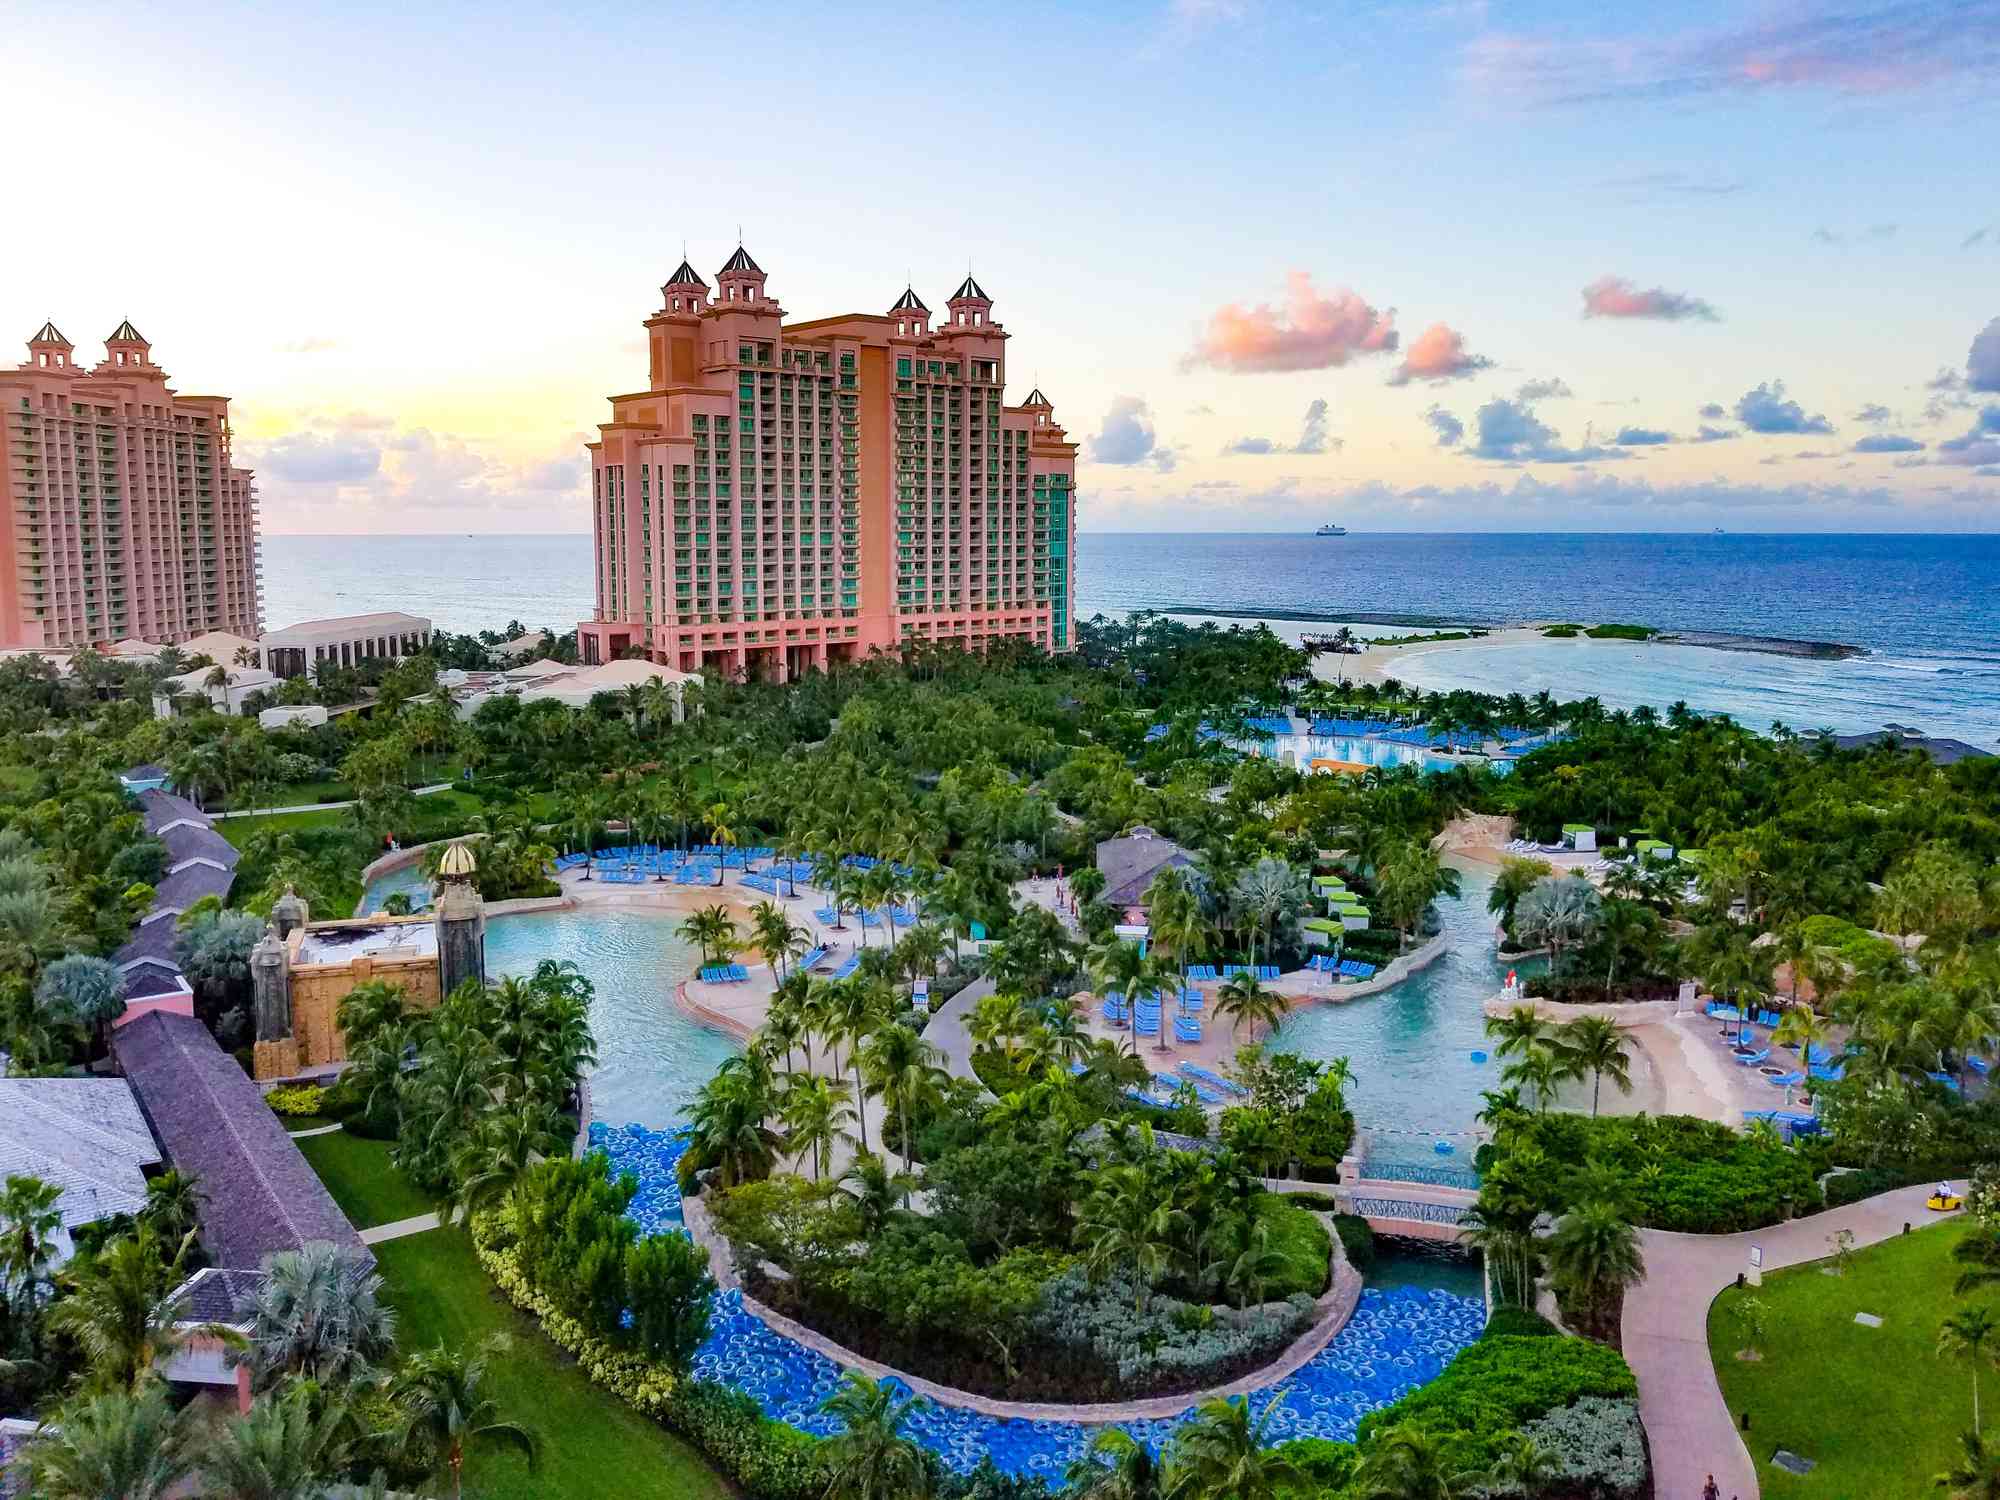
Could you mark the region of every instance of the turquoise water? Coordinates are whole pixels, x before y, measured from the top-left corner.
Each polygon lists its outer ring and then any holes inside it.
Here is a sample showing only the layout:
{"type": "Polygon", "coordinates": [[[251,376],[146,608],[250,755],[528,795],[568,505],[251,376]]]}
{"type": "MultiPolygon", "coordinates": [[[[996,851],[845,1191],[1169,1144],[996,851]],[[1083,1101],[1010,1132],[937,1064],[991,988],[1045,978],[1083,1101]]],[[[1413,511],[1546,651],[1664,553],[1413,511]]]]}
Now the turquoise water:
{"type": "Polygon", "coordinates": [[[488,922],[487,967],[495,977],[526,974],[545,956],[573,961],[596,986],[590,1020],[600,1056],[591,1080],[593,1118],[615,1124],[637,1123],[660,1130],[678,1125],[698,1089],[737,1048],[728,1037],[685,1016],[674,1004],[673,985],[693,972],[698,954],[673,934],[677,918],[635,911],[583,910],[497,917],[488,922]]]}
{"type": "Polygon", "coordinates": [[[1358,1125],[1369,1132],[1369,1160],[1469,1169],[1469,1144],[1459,1140],[1451,1157],[1435,1154],[1434,1143],[1472,1128],[1482,1090],[1500,1087],[1496,1062],[1473,1062],[1473,1052],[1487,1053],[1482,1004],[1500,989],[1509,966],[1494,958],[1494,920],[1484,909],[1495,873],[1489,866],[1467,864],[1461,871],[1461,895],[1437,903],[1449,950],[1433,963],[1387,991],[1348,1002],[1308,1005],[1288,1016],[1268,1046],[1321,1060],[1346,1055],[1356,1076],[1348,1096],[1358,1125]]]}
{"type": "Polygon", "coordinates": [[[1459,1297],[1484,1301],[1483,1273],[1477,1255],[1442,1242],[1376,1234],[1377,1258],[1366,1279],[1369,1285],[1384,1290],[1403,1289],[1426,1293],[1440,1291],[1459,1297]]]}
{"type": "Polygon", "coordinates": [[[422,910],[428,907],[432,898],[431,886],[419,862],[385,874],[370,882],[365,892],[358,915],[377,913],[391,895],[400,893],[410,896],[413,910],[422,910]]]}

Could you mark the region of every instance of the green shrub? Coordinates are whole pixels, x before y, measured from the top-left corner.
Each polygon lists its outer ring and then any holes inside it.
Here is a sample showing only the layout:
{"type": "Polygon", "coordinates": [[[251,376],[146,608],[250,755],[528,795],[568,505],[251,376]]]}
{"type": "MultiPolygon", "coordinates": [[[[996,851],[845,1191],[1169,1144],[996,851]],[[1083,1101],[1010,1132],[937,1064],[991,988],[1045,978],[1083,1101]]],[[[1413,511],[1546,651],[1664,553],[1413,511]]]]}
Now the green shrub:
{"type": "Polygon", "coordinates": [[[1522,1425],[1523,1433],[1559,1461],[1552,1492],[1587,1495],[1593,1500],[1638,1500],[1649,1493],[1649,1460],[1637,1400],[1588,1396],[1522,1425]]]}
{"type": "Polygon", "coordinates": [[[1278,1301],[1298,1293],[1316,1299],[1326,1290],[1330,1271],[1331,1244],[1327,1231],[1315,1214],[1285,1195],[1267,1194],[1256,1200],[1255,1219],[1268,1230],[1268,1247],[1284,1258],[1285,1271],[1265,1288],[1265,1298],[1278,1301]]]}
{"type": "Polygon", "coordinates": [[[1636,624],[1618,623],[1599,623],[1584,633],[1591,639],[1647,640],[1659,632],[1653,627],[1636,624]]]}
{"type": "Polygon", "coordinates": [[[1542,1174],[1560,1196],[1563,1176],[1591,1161],[1618,1170],[1632,1189],[1637,1224],[1688,1233],[1730,1233],[1768,1226],[1820,1205],[1809,1156],[1797,1149],[1763,1143],[1720,1124],[1691,1116],[1588,1117],[1561,1112],[1530,1116],[1507,1126],[1491,1150],[1481,1147],[1482,1164],[1532,1149],[1549,1158],[1542,1174]]]}
{"type": "Polygon", "coordinates": [[[1562,1330],[1533,1309],[1510,1305],[1494,1307],[1481,1337],[1487,1338],[1506,1337],[1562,1337],[1562,1330]]]}
{"type": "Polygon", "coordinates": [[[1333,1213],[1338,1211],[1338,1201],[1333,1195],[1308,1191],[1295,1191],[1284,1194],[1288,1201],[1299,1207],[1317,1212],[1333,1213]]]}
{"type": "Polygon", "coordinates": [[[1803,937],[1813,944],[1833,949],[1843,963],[1862,969],[1878,967],[1899,957],[1899,952],[1893,943],[1870,932],[1853,922],[1836,916],[1821,914],[1805,918],[1799,925],[1803,937]]]}
{"type": "Polygon", "coordinates": [[[1337,1214],[1334,1227],[1339,1235],[1348,1260],[1355,1268],[1365,1274],[1374,1267],[1378,1254],[1374,1232],[1364,1217],[1350,1214],[1337,1214]]]}
{"type": "Polygon", "coordinates": [[[1586,1397],[1635,1398],[1637,1383],[1622,1357],[1610,1347],[1577,1338],[1502,1336],[1483,1339],[1459,1354],[1440,1376],[1390,1406],[1362,1416],[1357,1434],[1363,1451],[1375,1432],[1409,1420],[1446,1439],[1452,1467],[1485,1469],[1491,1466],[1502,1438],[1525,1423],[1586,1397]]]}
{"type": "Polygon", "coordinates": [[[284,1117],[302,1117],[317,1116],[324,1113],[327,1090],[319,1085],[299,1084],[295,1085],[281,1085],[267,1091],[265,1095],[266,1101],[273,1111],[284,1117]]]}
{"type": "Polygon", "coordinates": [[[1300,1482],[1279,1492],[1288,1500],[1323,1500],[1342,1493],[1352,1478],[1358,1462],[1358,1454],[1354,1444],[1343,1441],[1302,1437],[1280,1445],[1280,1451],[1296,1468],[1300,1482]]]}

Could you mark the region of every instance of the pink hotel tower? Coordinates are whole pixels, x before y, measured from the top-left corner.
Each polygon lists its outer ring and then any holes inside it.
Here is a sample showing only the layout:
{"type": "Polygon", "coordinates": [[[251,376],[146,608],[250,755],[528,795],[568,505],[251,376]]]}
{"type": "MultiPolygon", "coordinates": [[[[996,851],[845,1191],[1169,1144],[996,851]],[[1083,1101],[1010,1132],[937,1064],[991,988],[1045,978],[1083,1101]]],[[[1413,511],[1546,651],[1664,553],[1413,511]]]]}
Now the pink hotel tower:
{"type": "Polygon", "coordinates": [[[49,322],[28,342],[29,360],[11,371],[0,367],[0,647],[86,648],[134,639],[174,644],[216,630],[254,639],[261,634],[255,493],[250,472],[232,465],[227,397],[178,395],[129,320],[107,338],[105,359],[87,370],[76,363],[74,346],[49,322]]]}
{"type": "Polygon", "coordinates": [[[780,681],[910,640],[952,642],[974,650],[997,638],[1019,638],[1056,652],[1073,645],[1075,452],[1039,390],[1018,407],[1003,406],[1006,332],[991,318],[992,302],[969,275],[948,302],[942,327],[911,289],[884,315],[850,314],[787,324],[758,264],[739,246],[711,289],[685,260],[662,290],[662,307],[646,320],[650,371],[646,390],[611,397],[612,417],[591,445],[597,616],[578,625],[582,660],[599,663],[633,651],[676,670],[780,681]]]}

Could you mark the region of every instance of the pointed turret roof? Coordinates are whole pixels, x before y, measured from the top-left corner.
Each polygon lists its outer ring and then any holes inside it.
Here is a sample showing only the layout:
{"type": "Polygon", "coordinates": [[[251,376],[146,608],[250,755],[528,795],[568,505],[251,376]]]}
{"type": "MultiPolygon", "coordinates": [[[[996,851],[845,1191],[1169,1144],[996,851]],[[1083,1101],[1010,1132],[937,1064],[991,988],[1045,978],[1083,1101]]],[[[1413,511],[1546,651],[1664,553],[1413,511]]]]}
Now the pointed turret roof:
{"type": "Polygon", "coordinates": [[[667,285],[691,285],[706,288],[707,284],[692,267],[685,257],[670,278],[667,285]]]}
{"type": "Polygon", "coordinates": [[[109,343],[129,342],[143,344],[147,342],[128,319],[121,322],[118,328],[105,342],[109,343]]]}
{"type": "Polygon", "coordinates": [[[969,273],[964,281],[953,295],[951,300],[974,299],[990,302],[992,300],[969,273]]]}
{"type": "Polygon", "coordinates": [[[1023,404],[1025,406],[1040,406],[1052,408],[1052,404],[1037,386],[1029,394],[1023,404]]]}
{"type": "Polygon", "coordinates": [[[45,321],[44,325],[30,340],[30,344],[51,343],[72,347],[69,340],[53,325],[52,321],[45,321]]]}
{"type": "Polygon", "coordinates": [[[735,252],[721,269],[720,274],[746,272],[762,275],[761,269],[749,255],[740,243],[735,252]]]}
{"type": "Polygon", "coordinates": [[[912,287],[906,286],[906,290],[891,308],[891,313],[914,311],[928,314],[930,310],[915,293],[912,287]]]}

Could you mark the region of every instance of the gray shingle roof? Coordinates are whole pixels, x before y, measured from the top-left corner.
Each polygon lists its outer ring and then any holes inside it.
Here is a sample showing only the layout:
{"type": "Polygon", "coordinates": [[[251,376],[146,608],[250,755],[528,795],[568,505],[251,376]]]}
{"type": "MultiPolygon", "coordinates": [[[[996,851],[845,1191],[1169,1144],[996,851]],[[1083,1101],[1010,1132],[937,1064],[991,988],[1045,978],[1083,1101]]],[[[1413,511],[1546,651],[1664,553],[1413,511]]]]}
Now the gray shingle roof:
{"type": "Polygon", "coordinates": [[[205,862],[192,862],[166,875],[156,887],[154,911],[184,912],[204,896],[213,894],[219,899],[225,898],[233,881],[233,868],[218,869],[205,862]]]}
{"type": "Polygon", "coordinates": [[[213,819],[188,799],[160,789],[153,789],[140,793],[136,799],[148,832],[158,834],[165,828],[174,823],[190,821],[204,828],[213,828],[213,819]]]}
{"type": "Polygon", "coordinates": [[[374,1260],[248,1076],[195,1018],[154,1010],[114,1031],[114,1052],[166,1157],[175,1168],[197,1177],[205,1197],[201,1217],[201,1237],[215,1263],[229,1269],[257,1269],[269,1255],[328,1240],[345,1252],[374,1260]]]}
{"type": "Polygon", "coordinates": [[[119,1079],[0,1079],[0,1179],[15,1175],[32,1176],[65,1189],[59,1206],[64,1226],[72,1228],[143,1208],[147,1196],[143,1167],[160,1163],[161,1155],[127,1083],[119,1079]]]}
{"type": "Polygon", "coordinates": [[[209,1267],[198,1272],[173,1294],[180,1322],[242,1326],[249,1324],[249,1309],[267,1279],[262,1271],[209,1267]]]}
{"type": "Polygon", "coordinates": [[[165,779],[169,773],[165,767],[152,763],[148,763],[129,768],[121,773],[121,779],[127,782],[132,782],[165,779]]]}
{"type": "Polygon", "coordinates": [[[1101,900],[1109,906],[1126,906],[1144,903],[1145,895],[1154,877],[1163,869],[1171,866],[1184,867],[1192,863],[1192,858],[1181,846],[1146,829],[1137,829],[1131,835],[1102,842],[1096,847],[1095,863],[1107,881],[1101,900]]]}
{"type": "Polygon", "coordinates": [[[208,828],[183,822],[175,822],[157,834],[168,850],[170,866],[198,857],[211,859],[233,870],[240,857],[234,846],[219,834],[208,828]]]}

